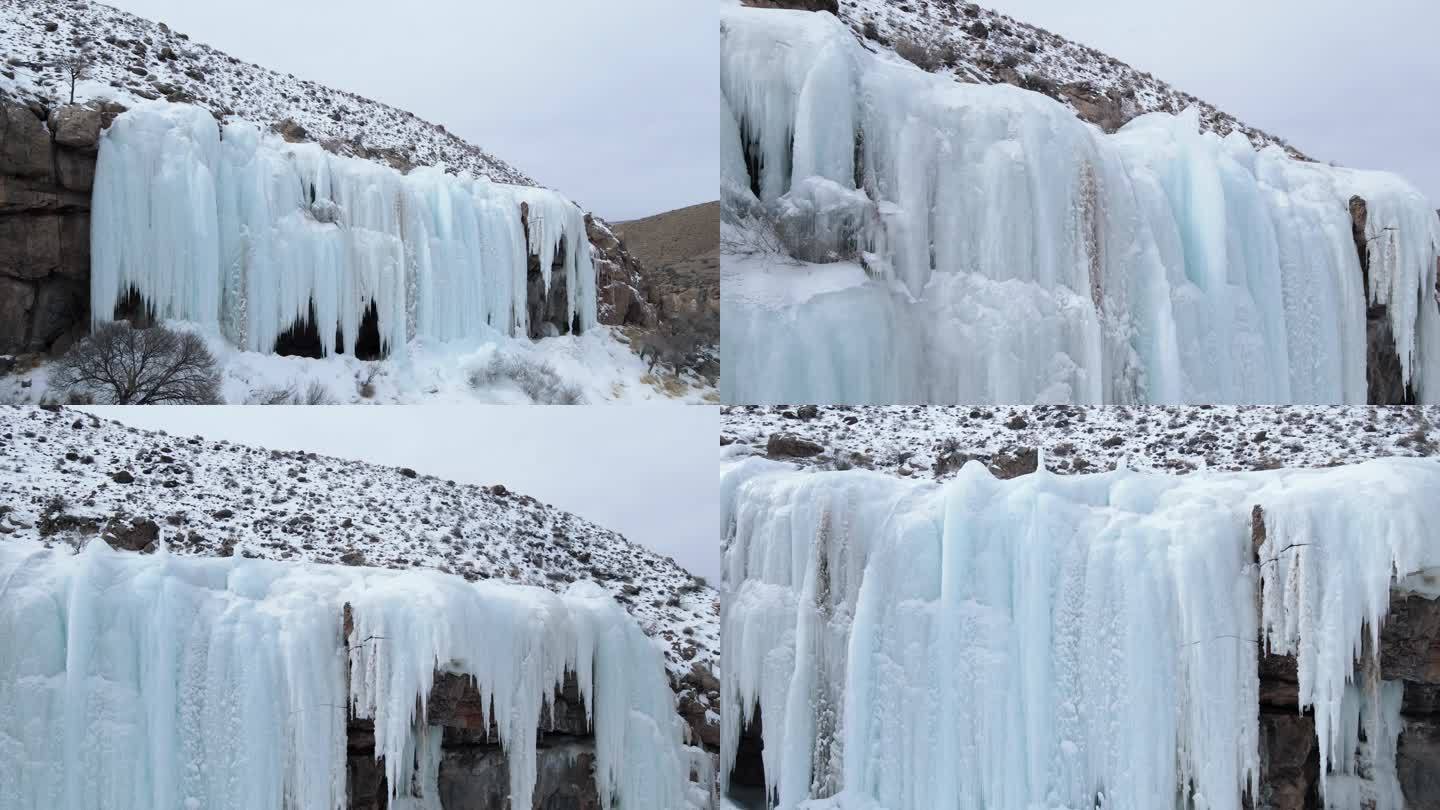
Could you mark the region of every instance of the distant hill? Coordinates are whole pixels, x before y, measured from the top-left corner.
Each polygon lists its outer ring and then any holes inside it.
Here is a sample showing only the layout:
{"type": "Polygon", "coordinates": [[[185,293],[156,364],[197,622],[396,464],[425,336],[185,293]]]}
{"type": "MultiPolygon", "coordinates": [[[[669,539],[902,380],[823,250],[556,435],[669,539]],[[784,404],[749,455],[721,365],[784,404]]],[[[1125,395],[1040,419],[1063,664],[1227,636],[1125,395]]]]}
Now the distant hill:
{"type": "Polygon", "coordinates": [[[681,307],[698,307],[700,311],[718,316],[719,296],[719,201],[714,201],[665,212],[640,219],[610,224],[624,242],[626,248],[646,269],[646,276],[651,286],[651,299],[661,307],[662,317],[668,317],[681,307]]]}

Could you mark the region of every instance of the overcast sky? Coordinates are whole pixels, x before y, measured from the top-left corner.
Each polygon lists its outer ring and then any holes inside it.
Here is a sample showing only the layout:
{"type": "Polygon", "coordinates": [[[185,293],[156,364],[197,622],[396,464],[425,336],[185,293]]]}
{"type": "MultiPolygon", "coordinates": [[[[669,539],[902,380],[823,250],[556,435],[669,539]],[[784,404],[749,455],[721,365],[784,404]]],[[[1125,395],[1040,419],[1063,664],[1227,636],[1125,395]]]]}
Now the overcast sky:
{"type": "Polygon", "coordinates": [[[164,430],[173,435],[200,435],[274,449],[301,450],[395,466],[405,466],[443,478],[484,485],[497,483],[569,511],[668,556],[693,573],[719,583],[719,509],[715,441],[719,431],[717,408],[662,406],[597,407],[475,406],[457,407],[298,407],[231,406],[86,408],[96,414],[142,428],[164,430]]]}
{"type": "Polygon", "coordinates": [[[632,219],[717,198],[718,182],[718,8],[714,0],[406,0],[248,0],[242,4],[196,0],[104,0],[108,4],[159,22],[241,59],[387,103],[442,125],[610,221],[632,219]]]}
{"type": "Polygon", "coordinates": [[[1104,0],[1085,3],[1072,0],[980,0],[982,5],[1098,49],[1210,102],[1244,121],[1279,136],[1317,160],[1355,167],[1397,171],[1417,186],[1440,208],[1440,42],[1440,3],[1435,0],[1193,0],[1104,0]]]}

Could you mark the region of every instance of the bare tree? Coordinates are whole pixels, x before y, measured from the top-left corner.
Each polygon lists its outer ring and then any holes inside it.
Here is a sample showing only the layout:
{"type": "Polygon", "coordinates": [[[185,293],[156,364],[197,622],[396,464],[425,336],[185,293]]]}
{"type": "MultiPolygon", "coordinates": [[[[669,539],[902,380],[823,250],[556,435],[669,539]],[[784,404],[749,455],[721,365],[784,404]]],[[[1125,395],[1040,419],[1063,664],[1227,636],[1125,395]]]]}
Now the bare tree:
{"type": "Polygon", "coordinates": [[[138,330],[121,321],[103,324],[56,362],[51,373],[51,387],[76,395],[90,395],[113,404],[213,404],[219,402],[219,377],[214,358],[197,335],[173,331],[162,326],[138,330]]]}
{"type": "Polygon", "coordinates": [[[79,79],[88,77],[93,61],[88,53],[81,51],[77,51],[58,57],[55,61],[55,66],[69,79],[70,87],[70,103],[74,104],[76,84],[79,79]]]}

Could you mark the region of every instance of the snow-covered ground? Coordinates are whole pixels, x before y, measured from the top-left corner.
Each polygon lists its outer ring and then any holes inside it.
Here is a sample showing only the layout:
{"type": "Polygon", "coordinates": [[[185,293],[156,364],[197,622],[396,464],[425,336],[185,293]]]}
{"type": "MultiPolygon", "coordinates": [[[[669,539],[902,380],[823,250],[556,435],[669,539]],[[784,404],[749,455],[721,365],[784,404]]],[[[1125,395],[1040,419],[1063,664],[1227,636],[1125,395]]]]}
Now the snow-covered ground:
{"type": "MultiPolygon", "coordinates": [[[[1001,480],[973,461],[942,482],[866,470],[820,470],[721,448],[725,664],[722,679],[722,774],[730,774],[741,725],[758,709],[762,715],[764,780],[783,810],[945,810],[964,807],[1157,808],[1183,805],[1238,810],[1261,777],[1257,647],[1298,658],[1299,702],[1314,709],[1326,806],[1402,808],[1395,757],[1403,685],[1380,680],[1375,642],[1394,588],[1434,595],[1440,582],[1440,543],[1427,528],[1440,492],[1440,464],[1429,458],[1383,458],[1319,469],[1203,470],[1186,475],[1131,469],[1080,475],[1037,473],[1001,480]],[[1263,508],[1264,536],[1256,543],[1254,507],[1263,508]]],[[[1390,436],[1354,448],[1347,433],[1371,423],[1354,412],[1309,421],[1288,409],[1269,428],[1313,429],[1320,454],[1294,453],[1302,463],[1339,451],[1351,462],[1399,445],[1400,420],[1378,424],[1390,436]]],[[[1226,411],[1236,440],[1265,444],[1240,432],[1267,422],[1226,411]]],[[[902,427],[904,410],[887,411],[893,433],[924,432],[924,423],[902,427]]],[[[885,422],[837,427],[830,430],[883,432],[885,422]]],[[[1130,434],[1121,440],[1142,453],[1148,441],[1130,434]]],[[[1265,451],[1232,449],[1231,460],[1265,451]]],[[[1071,410],[1072,431],[1086,427],[1071,410]]]]}
{"type": "Polygon", "coordinates": [[[1108,135],[1048,96],[1011,86],[958,83],[858,40],[851,28],[830,14],[727,6],[721,7],[722,211],[725,220],[721,397],[730,403],[1281,403],[1345,404],[1366,401],[1366,305],[1386,305],[1404,381],[1425,401],[1440,400],[1440,307],[1437,303],[1440,221],[1422,193],[1393,175],[1331,167],[1296,159],[1274,144],[1260,149],[1239,131],[1220,137],[1199,107],[1144,114],[1108,135]],[[1351,196],[1367,200],[1368,290],[1351,230],[1351,196]],[[835,263],[843,269],[824,275],[812,263],[835,263]],[[735,283],[740,274],[763,275],[762,282],[735,283]],[[864,284],[843,268],[864,267],[864,284]]]}
{"type": "Polygon", "coordinates": [[[155,22],[90,0],[3,0],[0,4],[0,88],[22,98],[42,98],[48,105],[69,101],[69,83],[53,65],[56,59],[85,49],[92,61],[90,76],[76,85],[76,100],[110,100],[129,106],[148,99],[166,98],[196,102],[227,120],[249,121],[267,127],[289,120],[299,124],[316,144],[328,142],[336,151],[390,163],[391,157],[412,165],[430,166],[444,163],[451,171],[465,171],[501,182],[533,184],[523,173],[435,124],[390,106],[236,59],[155,22]]]}
{"type": "Polygon", "coordinates": [[[804,408],[723,406],[721,414],[722,456],[732,459],[765,454],[772,435],[787,435],[815,444],[814,456],[774,455],[795,465],[819,470],[872,469],[905,477],[946,479],[958,474],[965,461],[974,459],[991,466],[998,475],[1013,475],[1034,470],[1042,453],[1047,470],[1059,473],[1111,471],[1119,466],[1184,474],[1201,470],[1232,471],[1334,466],[1390,456],[1440,456],[1440,407],[1324,407],[1164,406],[1089,408],[1065,406],[1001,407],[836,407],[804,408]]]}
{"type": "Polygon", "coordinates": [[[626,607],[666,657],[671,674],[678,679],[696,662],[716,671],[719,651],[716,592],[670,560],[575,516],[503,488],[465,485],[397,469],[306,453],[286,452],[140,430],[77,412],[0,407],[0,540],[23,539],[67,547],[134,520],[153,522],[156,542],[175,555],[230,556],[312,563],[351,563],[380,568],[426,568],[454,573],[470,580],[495,580],[563,591],[574,581],[592,580],[626,607]]]}
{"type": "Polygon", "coordinates": [[[0,691],[0,806],[17,809],[294,808],[347,808],[347,722],[352,716],[373,719],[375,752],[384,758],[391,808],[437,808],[442,726],[427,726],[421,713],[437,670],[472,676],[508,756],[510,794],[516,806],[529,807],[537,776],[536,745],[550,699],[568,672],[574,672],[594,731],[597,789],[606,805],[663,810],[688,806],[682,732],[660,653],[603,588],[582,580],[559,592],[493,581],[476,582],[431,570],[395,570],[248,559],[181,556],[164,547],[153,555],[114,551],[98,542],[77,551],[64,544],[9,538],[0,547],[0,691]]]}

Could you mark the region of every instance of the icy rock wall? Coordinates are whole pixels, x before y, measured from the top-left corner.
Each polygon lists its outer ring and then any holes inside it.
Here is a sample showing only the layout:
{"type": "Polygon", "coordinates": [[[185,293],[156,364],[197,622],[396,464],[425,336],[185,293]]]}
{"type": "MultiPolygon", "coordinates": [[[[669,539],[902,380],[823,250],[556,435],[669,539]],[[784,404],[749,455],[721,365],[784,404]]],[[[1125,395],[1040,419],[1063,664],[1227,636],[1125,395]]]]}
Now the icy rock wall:
{"type": "Polygon", "coordinates": [[[437,670],[472,676],[509,757],[509,794],[516,807],[529,807],[536,778],[536,730],[546,722],[549,698],[573,672],[594,732],[596,789],[605,806],[663,809],[683,806],[684,765],[680,725],[659,653],[623,610],[594,586],[578,585],[561,595],[530,587],[475,583],[439,573],[306,565],[238,558],[204,559],[122,553],[92,541],[79,554],[16,540],[0,546],[0,766],[0,805],[9,808],[246,808],[345,808],[346,722],[351,715],[374,722],[374,753],[384,759],[390,807],[436,808],[441,726],[426,725],[423,709],[437,670]],[[344,606],[350,605],[351,631],[343,633],[344,606]]]}
{"type": "MultiPolygon", "coordinates": [[[[731,226],[774,227],[787,254],[805,261],[849,262],[865,267],[869,282],[796,299],[733,294],[747,285],[726,284],[724,400],[747,403],[839,402],[1364,403],[1366,396],[1366,304],[1386,305],[1403,378],[1424,402],[1440,400],[1440,307],[1435,299],[1440,222],[1422,194],[1396,177],[1295,161],[1275,147],[1257,152],[1241,134],[1223,138],[1200,131],[1196,112],[1144,115],[1108,136],[1045,96],[1008,86],[963,85],[922,71],[901,59],[868,53],[831,14],[724,6],[721,11],[722,195],[731,226]],[[1368,290],[1364,287],[1348,212],[1352,195],[1367,200],[1368,290]]],[[[803,275],[781,259],[726,260],[740,274],[803,275]]]]}
{"type": "Polygon", "coordinates": [[[290,144],[243,121],[219,125],[205,109],[152,101],[120,115],[102,138],[93,194],[91,296],[95,322],[111,319],[116,303],[134,289],[158,317],[196,322],[219,330],[239,348],[268,353],[282,333],[313,315],[324,353],[354,346],[367,307],[375,306],[382,346],[400,352],[412,338],[440,341],[527,334],[527,254],[538,256],[544,291],[550,289],[554,262],[561,253],[567,310],[560,331],[595,325],[596,281],[582,211],[556,192],[446,174],[441,167],[421,168],[404,175],[379,164],[329,153],[316,143],[290,144]],[[521,223],[521,203],[529,206],[528,228],[521,223]]]}
{"type": "Polygon", "coordinates": [[[1440,542],[1424,528],[1440,490],[1440,467],[1431,460],[1391,459],[1338,468],[1173,476],[1124,470],[1080,477],[1038,473],[1000,481],[972,461],[948,484],[920,483],[869,471],[801,472],[789,465],[754,457],[721,465],[724,568],[721,774],[729,777],[744,726],[759,712],[765,785],[781,809],[834,794],[893,810],[992,807],[1134,808],[1193,807],[1240,810],[1243,795],[1256,796],[1261,775],[1258,653],[1295,657],[1298,707],[1312,707],[1321,759],[1321,791],[1330,807],[1402,807],[1394,763],[1403,683],[1381,679],[1375,656],[1393,587],[1436,593],[1418,584],[1440,573],[1440,542]],[[1263,539],[1257,546],[1252,514],[1263,506],[1263,539]]]}

